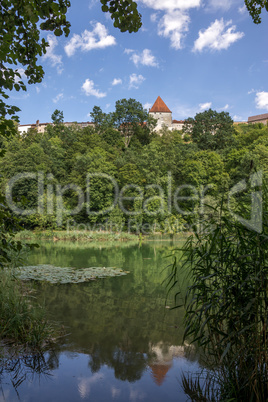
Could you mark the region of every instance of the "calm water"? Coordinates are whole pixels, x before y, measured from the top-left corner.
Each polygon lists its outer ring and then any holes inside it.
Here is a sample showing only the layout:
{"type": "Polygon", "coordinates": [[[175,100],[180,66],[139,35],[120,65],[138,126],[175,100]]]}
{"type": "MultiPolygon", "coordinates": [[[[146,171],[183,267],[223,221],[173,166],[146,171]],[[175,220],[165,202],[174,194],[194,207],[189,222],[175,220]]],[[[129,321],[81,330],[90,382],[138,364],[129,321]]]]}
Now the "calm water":
{"type": "MultiPolygon", "coordinates": [[[[166,289],[162,282],[166,277],[168,271],[164,269],[172,260],[167,257],[175,246],[166,242],[161,243],[151,242],[141,246],[122,244],[91,244],[58,242],[56,243],[43,243],[40,248],[32,253],[28,261],[29,265],[50,264],[57,266],[82,268],[96,266],[117,267],[131,272],[126,276],[101,279],[83,284],[61,285],[36,284],[38,301],[45,304],[51,320],[60,323],[68,334],[57,350],[39,357],[21,359],[13,362],[0,374],[2,393],[0,401],[95,401],[116,401],[121,402],[134,401],[159,402],[183,401],[187,399],[180,386],[180,373],[196,371],[199,366],[193,350],[187,351],[182,345],[182,312],[178,310],[169,311],[165,306],[166,289]]],[[[171,301],[167,299],[167,304],[171,305],[171,301]]]]}

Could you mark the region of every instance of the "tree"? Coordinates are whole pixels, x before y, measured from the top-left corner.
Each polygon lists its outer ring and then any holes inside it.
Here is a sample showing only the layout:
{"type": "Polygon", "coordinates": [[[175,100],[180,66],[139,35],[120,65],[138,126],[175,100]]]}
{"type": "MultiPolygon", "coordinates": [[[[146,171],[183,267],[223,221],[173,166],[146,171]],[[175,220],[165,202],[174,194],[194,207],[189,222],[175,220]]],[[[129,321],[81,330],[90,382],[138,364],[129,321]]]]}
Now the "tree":
{"type": "Polygon", "coordinates": [[[128,31],[129,33],[138,31],[142,25],[141,20],[141,15],[138,11],[136,2],[132,0],[121,1],[119,0],[100,0],[103,5],[102,8],[102,12],[110,12],[111,17],[114,21],[114,26],[120,29],[121,32],[125,32],[128,31]]]}
{"type": "Polygon", "coordinates": [[[108,129],[113,127],[113,114],[111,113],[104,113],[102,110],[99,106],[94,106],[92,111],[90,114],[93,123],[95,128],[98,132],[98,133],[102,133],[108,129]]]}
{"type": "Polygon", "coordinates": [[[57,109],[56,109],[51,116],[51,117],[53,124],[59,124],[64,122],[64,119],[63,112],[57,109]]]}
{"type": "MultiPolygon", "coordinates": [[[[52,31],[56,36],[60,36],[64,33],[67,37],[70,31],[70,24],[66,18],[67,11],[71,4],[69,0],[26,0],[22,1],[12,0],[2,0],[0,6],[0,36],[1,40],[0,53],[0,97],[0,129],[1,135],[9,135],[16,130],[13,121],[7,119],[7,116],[11,116],[13,120],[18,120],[16,113],[20,110],[15,106],[7,105],[6,101],[9,97],[6,92],[14,89],[17,91],[22,90],[26,90],[26,86],[22,79],[25,75],[29,84],[38,83],[42,81],[44,74],[42,66],[37,64],[39,57],[46,53],[46,49],[49,45],[43,37],[41,40],[41,31],[52,31]]],[[[141,20],[141,15],[138,11],[136,2],[132,0],[121,1],[119,0],[100,0],[103,12],[109,12],[114,22],[114,26],[120,29],[121,32],[137,32],[142,25],[141,20]]],[[[255,23],[261,23],[260,13],[264,7],[268,12],[268,0],[245,0],[246,6],[255,23]]]]}
{"type": "Polygon", "coordinates": [[[266,0],[253,0],[255,1],[249,0],[245,0],[245,4],[252,18],[254,23],[257,24],[261,23],[261,19],[260,15],[262,11],[263,8],[265,8],[267,12],[268,10],[268,1],[266,0]]]}
{"type": "MultiPolygon", "coordinates": [[[[38,65],[38,57],[46,53],[46,49],[49,45],[41,35],[41,30],[51,31],[57,36],[64,34],[68,36],[70,29],[70,24],[66,19],[66,14],[71,1],[67,0],[36,0],[28,1],[2,0],[0,6],[1,13],[0,22],[0,35],[1,39],[0,56],[0,94],[2,98],[8,99],[7,90],[26,90],[26,85],[22,80],[22,76],[26,76],[29,84],[37,83],[42,81],[44,74],[42,66],[38,65]]],[[[7,105],[3,99],[0,99],[0,131],[5,132],[7,127],[11,127],[13,123],[7,121],[6,116],[9,115],[16,119],[15,113],[20,110],[16,107],[7,105]]]]}
{"type": "MultiPolygon", "coordinates": [[[[0,9],[0,36],[1,40],[0,49],[0,97],[0,133],[7,136],[11,131],[15,129],[13,121],[7,119],[7,115],[18,121],[16,114],[20,109],[15,106],[6,105],[6,101],[9,97],[6,92],[14,89],[17,91],[22,90],[26,91],[26,86],[22,79],[26,77],[28,84],[40,83],[44,76],[44,71],[42,66],[38,64],[38,58],[46,53],[46,50],[49,45],[47,41],[41,37],[41,31],[50,31],[60,37],[63,33],[68,37],[70,30],[70,24],[66,18],[67,11],[71,4],[69,0],[26,0],[22,1],[12,0],[1,0],[0,9]]],[[[110,12],[111,17],[114,21],[114,26],[119,28],[123,32],[127,31],[132,32],[136,32],[141,26],[141,16],[138,12],[136,3],[131,0],[124,1],[123,3],[119,0],[101,0],[103,12],[110,12]]]]}
{"type": "Polygon", "coordinates": [[[114,121],[116,128],[120,131],[124,138],[125,149],[129,146],[132,137],[141,127],[146,128],[146,123],[149,117],[147,111],[143,108],[142,104],[134,99],[130,98],[131,99],[122,99],[117,101],[115,107],[116,109],[114,113],[114,121]]]}
{"type": "Polygon", "coordinates": [[[185,132],[191,135],[193,142],[197,144],[200,149],[212,149],[210,150],[222,149],[233,144],[235,140],[235,131],[233,125],[233,121],[230,116],[228,112],[218,112],[211,109],[200,113],[199,113],[193,118],[188,118],[185,122],[183,129],[185,132]]]}

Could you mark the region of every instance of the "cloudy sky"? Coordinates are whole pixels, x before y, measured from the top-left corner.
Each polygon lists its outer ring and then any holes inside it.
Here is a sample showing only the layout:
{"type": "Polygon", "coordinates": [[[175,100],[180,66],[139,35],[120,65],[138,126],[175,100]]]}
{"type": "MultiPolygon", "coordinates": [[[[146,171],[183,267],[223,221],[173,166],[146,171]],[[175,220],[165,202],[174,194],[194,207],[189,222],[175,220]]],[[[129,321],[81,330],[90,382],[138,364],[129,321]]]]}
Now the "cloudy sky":
{"type": "Polygon", "coordinates": [[[138,7],[142,15],[143,26],[138,33],[122,33],[113,26],[108,14],[101,11],[101,4],[99,0],[81,0],[73,2],[67,16],[71,24],[71,32],[68,38],[44,34],[50,44],[46,55],[40,61],[45,71],[45,77],[42,84],[28,86],[28,92],[11,93],[11,103],[19,106],[22,110],[19,114],[21,124],[33,123],[38,119],[42,122],[51,122],[51,115],[56,108],[63,111],[65,121],[90,121],[90,113],[95,105],[100,106],[104,112],[112,112],[116,101],[123,98],[133,98],[141,102],[146,109],[150,107],[160,95],[172,112],[173,119],[179,120],[194,116],[198,112],[211,108],[218,111],[228,111],[235,121],[247,120],[249,116],[268,112],[268,13],[263,11],[262,24],[255,25],[245,8],[243,0],[138,0],[138,7]]]}

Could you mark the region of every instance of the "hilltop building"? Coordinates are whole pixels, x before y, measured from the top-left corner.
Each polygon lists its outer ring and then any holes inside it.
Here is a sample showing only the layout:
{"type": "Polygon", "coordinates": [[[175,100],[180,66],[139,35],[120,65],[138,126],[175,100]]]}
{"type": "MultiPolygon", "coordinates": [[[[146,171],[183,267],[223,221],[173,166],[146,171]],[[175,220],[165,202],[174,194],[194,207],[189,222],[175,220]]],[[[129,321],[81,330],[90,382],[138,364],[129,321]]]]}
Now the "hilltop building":
{"type": "MultiPolygon", "coordinates": [[[[38,119],[35,124],[30,124],[20,125],[18,126],[18,130],[20,134],[26,133],[31,129],[36,129],[38,133],[44,133],[47,126],[53,124],[51,123],[40,123],[38,119]]],[[[63,122],[62,124],[67,127],[76,126],[80,127],[78,128],[83,128],[89,126],[94,127],[94,123],[90,122],[63,122]]]]}
{"type": "Polygon", "coordinates": [[[248,118],[248,124],[260,123],[267,124],[268,122],[268,113],[265,114],[257,115],[249,117],[248,118]]]}
{"type": "Polygon", "coordinates": [[[157,124],[155,128],[155,131],[160,131],[162,128],[167,127],[169,131],[170,130],[182,130],[184,122],[183,120],[172,120],[172,113],[170,110],[161,98],[159,95],[152,107],[149,111],[149,115],[156,119],[157,120],[157,124]]]}
{"type": "MultiPolygon", "coordinates": [[[[172,112],[161,98],[159,95],[153,105],[149,111],[149,115],[158,121],[154,131],[158,132],[165,127],[170,131],[177,130],[182,130],[185,120],[172,120],[172,112]]],[[[36,129],[38,133],[44,133],[47,126],[53,123],[40,123],[38,119],[35,124],[31,124],[19,125],[18,128],[20,134],[27,133],[31,129],[36,129]]],[[[250,124],[259,123],[268,124],[268,113],[254,116],[248,117],[248,122],[243,122],[250,124]]],[[[67,127],[74,125],[82,128],[90,126],[94,128],[94,123],[90,122],[64,122],[63,124],[67,127]]],[[[242,122],[236,122],[233,124],[241,124],[242,122]]]]}

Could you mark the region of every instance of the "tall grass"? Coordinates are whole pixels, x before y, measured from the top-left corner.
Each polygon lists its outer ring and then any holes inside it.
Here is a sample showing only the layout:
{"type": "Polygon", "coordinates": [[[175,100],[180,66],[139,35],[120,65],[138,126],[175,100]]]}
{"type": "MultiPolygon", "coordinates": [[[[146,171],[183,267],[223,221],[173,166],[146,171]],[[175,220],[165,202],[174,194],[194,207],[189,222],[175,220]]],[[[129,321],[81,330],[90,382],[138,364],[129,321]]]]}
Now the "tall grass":
{"type": "Polygon", "coordinates": [[[0,271],[0,339],[14,345],[15,343],[23,345],[25,347],[40,349],[44,346],[44,342],[49,340],[51,336],[52,330],[45,318],[44,310],[40,307],[36,306],[32,295],[27,285],[17,280],[10,270],[5,269],[0,271]]]}
{"type": "Polygon", "coordinates": [[[200,346],[204,354],[204,361],[207,369],[205,381],[201,381],[200,376],[194,377],[183,377],[182,383],[184,390],[193,401],[268,401],[268,395],[268,231],[267,188],[263,200],[263,231],[258,233],[243,225],[232,217],[222,206],[215,211],[208,225],[202,233],[190,236],[183,247],[183,255],[179,262],[174,262],[170,278],[169,288],[177,289],[178,283],[178,269],[189,270],[189,284],[186,293],[182,299],[182,303],[186,310],[184,323],[185,327],[184,339],[190,340],[200,346]]]}

